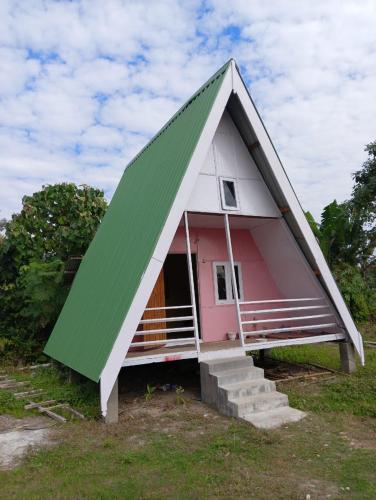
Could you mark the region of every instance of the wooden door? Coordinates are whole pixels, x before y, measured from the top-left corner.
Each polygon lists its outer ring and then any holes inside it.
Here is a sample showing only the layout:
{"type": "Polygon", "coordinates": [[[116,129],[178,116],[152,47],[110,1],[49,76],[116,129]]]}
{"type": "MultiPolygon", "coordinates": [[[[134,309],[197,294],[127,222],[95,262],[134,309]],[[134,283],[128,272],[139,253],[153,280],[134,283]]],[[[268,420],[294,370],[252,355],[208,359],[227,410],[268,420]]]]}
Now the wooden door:
{"type": "MultiPolygon", "coordinates": [[[[148,302],[146,307],[148,308],[165,307],[165,298],[164,275],[163,268],[162,268],[148,302]]],[[[166,318],[166,311],[163,309],[159,310],[151,311],[145,311],[142,319],[149,319],[166,318]]],[[[164,329],[166,328],[166,322],[154,322],[152,323],[148,323],[143,325],[143,330],[145,331],[149,330],[164,329]]],[[[157,334],[144,335],[144,341],[158,340],[162,340],[166,339],[166,333],[157,333],[157,334]]],[[[161,347],[161,344],[153,344],[155,345],[150,345],[150,347],[161,347]]]]}

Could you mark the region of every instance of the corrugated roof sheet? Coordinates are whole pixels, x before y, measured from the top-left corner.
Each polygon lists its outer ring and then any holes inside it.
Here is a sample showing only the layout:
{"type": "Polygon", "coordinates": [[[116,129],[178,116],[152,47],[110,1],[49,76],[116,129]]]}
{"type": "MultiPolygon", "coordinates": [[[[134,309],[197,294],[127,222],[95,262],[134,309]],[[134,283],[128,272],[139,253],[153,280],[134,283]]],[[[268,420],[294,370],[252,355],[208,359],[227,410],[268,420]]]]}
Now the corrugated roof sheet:
{"type": "Polygon", "coordinates": [[[107,212],[95,236],[84,257],[68,297],[44,351],[48,355],[95,381],[98,381],[151,257],[181,182],[230,63],[227,63],[183,106],[127,167],[113,197],[107,212]]]}

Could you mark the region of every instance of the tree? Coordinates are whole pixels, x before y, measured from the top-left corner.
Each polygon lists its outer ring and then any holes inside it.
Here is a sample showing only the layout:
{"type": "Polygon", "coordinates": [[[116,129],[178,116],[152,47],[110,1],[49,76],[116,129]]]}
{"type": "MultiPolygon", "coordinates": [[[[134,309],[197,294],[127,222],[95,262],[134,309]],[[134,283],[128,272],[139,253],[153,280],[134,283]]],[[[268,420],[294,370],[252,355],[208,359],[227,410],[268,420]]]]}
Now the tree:
{"type": "Polygon", "coordinates": [[[349,254],[349,238],[351,231],[351,224],[347,204],[338,204],[336,200],[335,200],[324,208],[321,216],[320,231],[320,244],[327,261],[330,266],[334,265],[338,262],[344,260],[352,259],[349,254]]]}
{"type": "Polygon", "coordinates": [[[320,241],[321,234],[319,225],[318,225],[313,216],[311,213],[312,212],[307,211],[305,214],[308,222],[317,240],[320,241]]]}
{"type": "Polygon", "coordinates": [[[12,269],[8,268],[8,274],[14,275],[20,267],[33,261],[47,262],[56,259],[66,261],[70,255],[82,255],[91,241],[107,207],[102,191],[86,186],[77,187],[74,183],[64,183],[44,186],[42,190],[30,196],[23,196],[21,213],[13,215],[11,220],[5,226],[5,241],[3,253],[13,265],[12,269]]]}
{"type": "Polygon", "coordinates": [[[361,273],[358,267],[345,263],[340,263],[333,268],[333,273],[343,296],[353,316],[356,321],[367,321],[374,312],[375,312],[373,304],[375,296],[371,289],[367,286],[361,273]]]}
{"type": "Polygon", "coordinates": [[[376,218],[376,141],[365,146],[369,157],[360,170],[353,175],[355,183],[350,200],[340,203],[335,200],[323,209],[320,224],[317,224],[310,213],[305,214],[309,223],[320,245],[325,257],[335,276],[338,284],[346,300],[355,319],[361,321],[376,315],[376,260],[375,256],[376,234],[375,222],[376,218]]]}
{"type": "Polygon", "coordinates": [[[357,209],[362,213],[364,222],[371,224],[376,221],[376,141],[366,145],[365,149],[368,153],[368,158],[359,171],[355,172],[353,176],[355,183],[352,194],[352,202],[357,209]]]}
{"type": "Polygon", "coordinates": [[[361,261],[361,266],[364,277],[368,280],[374,279],[376,261],[375,257],[376,241],[376,141],[367,145],[364,150],[368,152],[368,158],[360,170],[354,173],[353,177],[355,181],[351,201],[354,213],[358,219],[364,233],[363,255],[361,261]]]}
{"type": "Polygon", "coordinates": [[[91,241],[105,213],[107,205],[102,191],[88,186],[77,186],[71,183],[44,186],[42,190],[24,198],[21,212],[12,216],[11,220],[5,223],[3,239],[0,243],[0,346],[4,344],[26,357],[34,357],[40,350],[58,316],[68,292],[68,285],[64,283],[64,267],[70,257],[83,255],[91,241]]]}

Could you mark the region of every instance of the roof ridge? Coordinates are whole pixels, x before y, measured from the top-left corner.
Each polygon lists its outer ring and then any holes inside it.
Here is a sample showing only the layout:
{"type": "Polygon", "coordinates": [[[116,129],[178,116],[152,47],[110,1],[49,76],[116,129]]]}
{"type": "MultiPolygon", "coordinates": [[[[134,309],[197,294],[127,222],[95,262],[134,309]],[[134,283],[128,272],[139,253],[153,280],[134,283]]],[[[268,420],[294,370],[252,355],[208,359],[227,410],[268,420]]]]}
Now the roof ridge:
{"type": "Polygon", "coordinates": [[[125,167],[124,171],[134,164],[137,159],[167,130],[170,126],[188,107],[197,97],[214,83],[219,77],[225,73],[233,60],[232,58],[228,61],[215,73],[193,94],[161,128],[151,139],[132,159],[125,167]]]}

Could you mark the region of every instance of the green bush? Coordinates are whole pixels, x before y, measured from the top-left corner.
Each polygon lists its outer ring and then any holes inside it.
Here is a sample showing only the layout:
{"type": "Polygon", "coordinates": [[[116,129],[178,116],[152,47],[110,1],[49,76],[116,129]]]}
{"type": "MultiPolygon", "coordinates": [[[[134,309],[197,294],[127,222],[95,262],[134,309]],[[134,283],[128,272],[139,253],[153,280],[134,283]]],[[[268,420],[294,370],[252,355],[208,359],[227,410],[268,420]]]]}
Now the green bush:
{"type": "Polygon", "coordinates": [[[84,254],[94,235],[97,228],[105,213],[107,205],[102,191],[86,186],[77,186],[73,184],[57,184],[50,186],[46,186],[39,192],[23,197],[23,207],[20,213],[13,215],[11,220],[2,225],[4,232],[0,239],[0,352],[2,357],[20,357],[27,361],[38,359],[66,298],[69,287],[64,281],[65,264],[71,256],[80,256],[84,254]]]}
{"type": "Polygon", "coordinates": [[[372,302],[374,299],[375,292],[368,287],[358,268],[347,264],[343,263],[337,265],[333,270],[337,283],[348,306],[355,320],[360,322],[369,320],[373,311],[374,314],[374,305],[372,302]]]}

